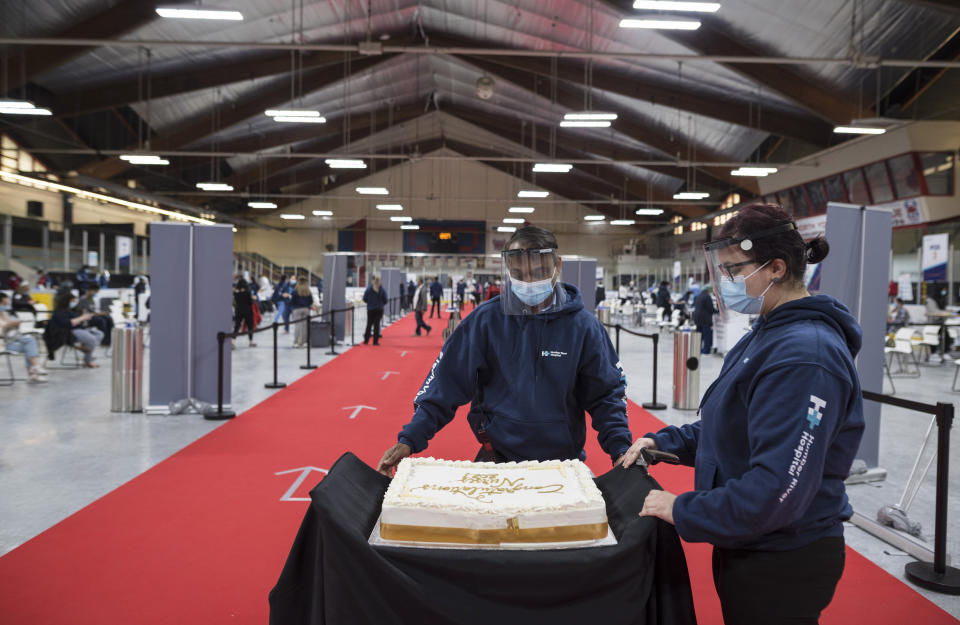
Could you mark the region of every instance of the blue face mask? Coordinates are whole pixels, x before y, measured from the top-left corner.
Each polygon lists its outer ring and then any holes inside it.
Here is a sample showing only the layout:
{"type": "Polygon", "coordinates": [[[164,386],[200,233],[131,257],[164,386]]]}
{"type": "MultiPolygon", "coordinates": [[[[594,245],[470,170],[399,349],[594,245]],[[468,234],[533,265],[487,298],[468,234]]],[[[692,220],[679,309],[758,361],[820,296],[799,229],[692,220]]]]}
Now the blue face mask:
{"type": "Polygon", "coordinates": [[[554,289],[552,281],[552,278],[533,282],[525,282],[510,278],[510,284],[512,292],[525,304],[532,307],[542,303],[552,294],[554,289]]]}
{"type": "Polygon", "coordinates": [[[9,305],[0,305],[0,311],[7,312],[11,310],[11,306],[9,305]]]}
{"type": "Polygon", "coordinates": [[[736,276],[732,280],[726,276],[722,276],[720,282],[720,290],[724,305],[732,310],[745,314],[757,314],[761,312],[765,293],[772,286],[773,282],[757,297],[749,296],[746,289],[746,279],[755,274],[769,263],[769,260],[747,276],[736,276]]]}

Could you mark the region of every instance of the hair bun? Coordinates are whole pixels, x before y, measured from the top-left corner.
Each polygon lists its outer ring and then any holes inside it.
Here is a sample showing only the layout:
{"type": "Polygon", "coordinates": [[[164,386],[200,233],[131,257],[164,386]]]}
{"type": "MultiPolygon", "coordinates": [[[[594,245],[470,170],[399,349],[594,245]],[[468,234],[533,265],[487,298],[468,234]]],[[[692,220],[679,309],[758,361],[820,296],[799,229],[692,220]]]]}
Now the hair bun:
{"type": "Polygon", "coordinates": [[[828,255],[830,247],[827,241],[822,237],[818,237],[808,241],[805,245],[806,251],[805,255],[807,264],[814,264],[819,263],[828,255]]]}

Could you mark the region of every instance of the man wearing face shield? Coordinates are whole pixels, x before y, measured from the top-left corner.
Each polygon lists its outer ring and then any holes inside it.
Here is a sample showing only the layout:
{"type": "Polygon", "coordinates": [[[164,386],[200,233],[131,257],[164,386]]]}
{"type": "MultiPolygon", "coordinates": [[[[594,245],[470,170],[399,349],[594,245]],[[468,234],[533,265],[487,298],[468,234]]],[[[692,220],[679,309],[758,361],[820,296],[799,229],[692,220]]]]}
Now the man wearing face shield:
{"type": "Polygon", "coordinates": [[[788,213],[776,205],[754,205],[742,209],[723,226],[720,239],[703,246],[720,311],[730,310],[759,316],[752,328],[726,355],[719,377],[705,392],[698,413],[701,420],[679,427],[671,426],[637,440],[622,460],[628,467],[645,447],[676,453],[684,464],[695,466],[695,490],[678,495],[652,490],[645,500],[641,516],[654,516],[674,524],[680,537],[688,541],[713,543],[713,574],[726,625],[764,623],[815,623],[831,599],[844,567],[843,522],[853,515],[844,486],[864,429],[860,383],[854,361],[861,344],[861,328],[844,305],[828,295],[809,295],[803,283],[805,264],[821,262],[830,249],[821,237],[805,243],[788,213]]]}
{"type": "Polygon", "coordinates": [[[398,435],[398,443],[385,452],[377,469],[388,476],[403,457],[425,450],[430,439],[453,418],[457,406],[472,403],[467,419],[481,446],[476,461],[511,461],[585,458],[586,423],[585,412],[589,412],[602,449],[615,461],[621,457],[632,441],[626,416],[625,381],[618,357],[605,330],[594,315],[584,309],[580,292],[575,286],[559,282],[561,263],[554,234],[534,225],[516,230],[502,254],[503,273],[501,294],[479,305],[450,336],[414,400],[414,416],[398,435]]]}

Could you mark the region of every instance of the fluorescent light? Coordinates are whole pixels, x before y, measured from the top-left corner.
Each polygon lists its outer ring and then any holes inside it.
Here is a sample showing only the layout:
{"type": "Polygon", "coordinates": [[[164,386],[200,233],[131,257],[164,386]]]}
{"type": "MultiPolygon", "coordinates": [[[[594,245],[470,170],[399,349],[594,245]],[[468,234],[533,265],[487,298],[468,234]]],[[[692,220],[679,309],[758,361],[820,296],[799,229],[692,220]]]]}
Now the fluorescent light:
{"type": "Polygon", "coordinates": [[[301,214],[281,214],[279,218],[286,220],[304,220],[305,216],[301,214]]]}
{"type": "Polygon", "coordinates": [[[222,9],[211,7],[205,7],[201,5],[195,5],[191,8],[185,8],[170,6],[162,6],[156,8],[156,13],[163,18],[187,19],[222,20],[239,21],[243,21],[243,15],[239,11],[222,9]]]}
{"type": "Polygon", "coordinates": [[[201,182],[196,184],[196,187],[201,189],[205,191],[233,191],[234,187],[230,185],[225,183],[213,182],[201,182]]]}
{"type": "Polygon", "coordinates": [[[833,132],[839,134],[875,134],[877,135],[885,133],[886,129],[877,127],[859,126],[838,126],[834,128],[833,132]]]}
{"type": "Polygon", "coordinates": [[[26,100],[8,99],[0,99],[0,108],[11,109],[21,108],[26,109],[33,109],[37,107],[31,102],[26,100]]]}
{"type": "Polygon", "coordinates": [[[562,127],[611,127],[611,121],[591,120],[585,120],[581,121],[571,120],[562,120],[559,125],[562,127]]]}
{"type": "Polygon", "coordinates": [[[324,162],[332,168],[355,169],[365,169],[367,166],[364,161],[357,159],[326,159],[324,162]]]}
{"type": "Polygon", "coordinates": [[[326,119],[323,117],[311,117],[289,116],[276,116],[271,118],[276,122],[287,123],[314,123],[321,124],[326,123],[326,119]]]}
{"type": "Polygon", "coordinates": [[[697,200],[707,198],[711,194],[704,192],[680,192],[673,195],[673,199],[684,200],[697,200]]]}
{"type": "Polygon", "coordinates": [[[503,219],[503,223],[509,223],[518,224],[525,223],[526,220],[523,218],[512,218],[508,217],[503,219]]]}
{"type": "Polygon", "coordinates": [[[545,191],[526,190],[522,190],[518,192],[517,197],[522,198],[545,198],[549,196],[549,192],[545,191]]]}
{"type": "Polygon", "coordinates": [[[516,227],[510,226],[498,226],[497,228],[497,232],[509,232],[511,233],[516,232],[516,227]]]}
{"type": "Polygon", "coordinates": [[[265,115],[272,117],[295,117],[316,118],[321,117],[318,111],[307,109],[269,109],[265,111],[265,115]]]}
{"type": "Polygon", "coordinates": [[[136,165],[169,165],[169,161],[157,155],[143,154],[124,154],[119,157],[120,159],[136,165]]]}
{"type": "Polygon", "coordinates": [[[531,171],[539,172],[567,173],[572,168],[572,164],[554,163],[536,163],[531,171]]]}
{"type": "Polygon", "coordinates": [[[610,225],[634,225],[636,220],[629,219],[618,219],[609,221],[610,225]]]}
{"type": "Polygon", "coordinates": [[[405,224],[401,225],[401,230],[419,230],[420,226],[416,224],[405,224]]]}
{"type": "Polygon", "coordinates": [[[658,208],[640,208],[635,211],[635,214],[640,215],[660,215],[664,213],[664,209],[658,208]]]}
{"type": "Polygon", "coordinates": [[[193,222],[208,225],[213,225],[215,221],[190,216],[185,214],[125,200],[60,184],[8,172],[0,171],[0,177],[9,182],[29,186],[39,187],[73,194],[82,197],[115,204],[137,210],[164,215],[177,220],[193,222]]]}
{"type": "Polygon", "coordinates": [[[413,218],[410,216],[392,216],[391,215],[390,220],[394,222],[408,222],[412,221],[413,218]]]}
{"type": "Polygon", "coordinates": [[[758,167],[741,167],[731,171],[731,175],[738,176],[751,176],[764,177],[772,173],[776,173],[778,168],[758,167]]]}
{"type": "Polygon", "coordinates": [[[669,30],[695,30],[699,28],[702,23],[698,20],[665,19],[655,18],[647,18],[639,19],[625,18],[620,21],[619,27],[624,28],[658,29],[669,30]]]}
{"type": "Polygon", "coordinates": [[[398,211],[403,210],[403,206],[400,204],[377,204],[376,207],[378,210],[385,211],[398,211]]]}
{"type": "Polygon", "coordinates": [[[585,215],[584,218],[585,221],[601,221],[605,220],[606,217],[603,215],[585,215]]]}
{"type": "Polygon", "coordinates": [[[605,120],[609,121],[617,119],[617,113],[599,112],[581,112],[579,113],[568,113],[564,115],[564,120],[573,121],[590,121],[605,120]]]}
{"type": "Polygon", "coordinates": [[[525,207],[515,206],[509,208],[507,212],[514,213],[533,213],[536,209],[533,207],[525,207]]]}
{"type": "Polygon", "coordinates": [[[44,108],[40,108],[32,107],[34,108],[14,107],[0,107],[0,114],[46,116],[52,115],[51,110],[44,108]]]}
{"type": "Polygon", "coordinates": [[[329,210],[313,210],[312,213],[315,216],[332,216],[333,212],[329,210]]]}
{"type": "Polygon", "coordinates": [[[383,187],[356,187],[356,192],[360,194],[369,195],[388,195],[389,193],[387,189],[383,187]]]}
{"type": "Polygon", "coordinates": [[[718,11],[721,7],[720,3],[708,2],[674,1],[668,0],[634,0],[633,8],[637,9],[658,10],[690,12],[695,12],[712,13],[718,11]]]}
{"type": "Polygon", "coordinates": [[[266,202],[252,201],[248,203],[248,207],[258,209],[274,209],[278,208],[278,204],[271,202],[266,202]]]}

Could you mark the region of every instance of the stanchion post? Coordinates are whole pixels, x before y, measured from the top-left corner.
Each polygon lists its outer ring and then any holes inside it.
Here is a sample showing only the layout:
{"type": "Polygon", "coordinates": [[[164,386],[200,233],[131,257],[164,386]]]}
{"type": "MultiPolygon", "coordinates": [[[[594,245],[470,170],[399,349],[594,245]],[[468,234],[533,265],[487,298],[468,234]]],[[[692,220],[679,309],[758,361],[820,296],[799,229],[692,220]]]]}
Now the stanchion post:
{"type": "Polygon", "coordinates": [[[642,407],[649,410],[661,410],[666,409],[666,405],[658,402],[657,397],[658,360],[658,352],[659,334],[655,332],[652,336],[653,342],[653,394],[652,401],[647,403],[642,404],[642,407]]]}
{"type": "Polygon", "coordinates": [[[616,351],[619,356],[620,353],[620,336],[621,326],[618,322],[615,327],[615,331],[616,351]]]}
{"type": "Polygon", "coordinates": [[[236,416],[234,412],[223,409],[224,359],[224,346],[226,334],[223,332],[217,332],[218,350],[218,398],[216,411],[209,410],[204,413],[204,418],[208,420],[223,420],[232,418],[236,416]]]}
{"type": "Polygon", "coordinates": [[[935,530],[934,562],[910,562],[905,567],[905,575],[911,581],[922,587],[942,593],[954,595],[960,594],[960,569],[946,565],[946,556],[947,508],[950,432],[954,416],[954,404],[937,402],[936,421],[938,428],[935,530]]]}
{"type": "Polygon", "coordinates": [[[301,365],[301,369],[309,370],[316,369],[317,366],[311,364],[311,321],[312,317],[308,314],[305,320],[306,326],[306,351],[307,359],[305,365],[301,365]]]}
{"type": "Polygon", "coordinates": [[[329,355],[338,355],[335,349],[335,344],[336,340],[335,333],[335,318],[336,310],[331,308],[330,315],[330,351],[326,353],[329,355]]]}
{"type": "Polygon", "coordinates": [[[286,383],[278,382],[277,375],[278,377],[278,333],[279,325],[275,321],[272,326],[273,332],[273,382],[265,384],[265,388],[269,388],[273,389],[286,387],[286,383]]]}

